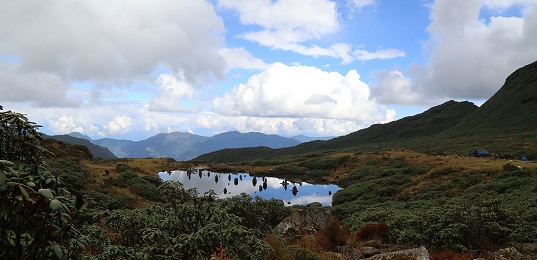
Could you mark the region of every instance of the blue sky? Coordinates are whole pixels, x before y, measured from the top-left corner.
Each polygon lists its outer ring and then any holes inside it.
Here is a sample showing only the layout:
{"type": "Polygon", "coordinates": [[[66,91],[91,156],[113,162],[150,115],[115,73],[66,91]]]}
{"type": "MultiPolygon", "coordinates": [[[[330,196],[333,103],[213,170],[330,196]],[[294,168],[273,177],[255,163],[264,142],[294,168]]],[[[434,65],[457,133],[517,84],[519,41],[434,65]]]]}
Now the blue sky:
{"type": "Polygon", "coordinates": [[[208,136],[231,130],[283,135],[336,136],[348,134],[376,123],[385,123],[418,113],[449,100],[470,100],[480,105],[500,88],[508,75],[516,69],[537,59],[537,0],[231,0],[79,1],[0,1],[0,103],[6,109],[26,113],[31,120],[43,125],[42,131],[49,134],[61,134],[77,131],[96,139],[106,137],[140,140],[161,132],[181,131],[208,136]]]}

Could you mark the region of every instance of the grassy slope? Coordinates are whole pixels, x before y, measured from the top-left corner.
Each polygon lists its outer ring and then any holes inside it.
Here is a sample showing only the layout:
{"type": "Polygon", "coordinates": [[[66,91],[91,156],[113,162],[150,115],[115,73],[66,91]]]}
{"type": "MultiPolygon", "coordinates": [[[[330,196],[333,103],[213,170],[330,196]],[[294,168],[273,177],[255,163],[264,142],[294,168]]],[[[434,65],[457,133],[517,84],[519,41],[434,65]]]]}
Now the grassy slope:
{"type": "Polygon", "coordinates": [[[448,101],[448,102],[432,108],[420,114],[404,118],[390,123],[373,125],[371,127],[340,137],[327,141],[317,141],[305,143],[294,147],[289,148],[272,150],[265,148],[235,149],[231,149],[219,151],[203,155],[194,160],[213,162],[226,162],[247,161],[255,159],[264,159],[279,156],[287,156],[308,154],[314,152],[344,150],[360,150],[362,151],[387,147],[404,147],[406,142],[420,138],[435,135],[444,131],[460,122],[462,118],[475,111],[478,108],[473,104],[469,102],[462,102],[448,101]]]}
{"type": "Polygon", "coordinates": [[[327,141],[317,141],[305,143],[294,147],[274,150],[254,148],[244,149],[228,149],[210,153],[197,157],[195,161],[218,162],[238,162],[279,157],[300,156],[310,153],[383,150],[393,148],[407,148],[422,152],[447,152],[453,154],[467,154],[476,148],[487,149],[493,153],[506,154],[511,154],[518,158],[524,155],[537,159],[537,61],[517,70],[508,77],[503,87],[491,98],[479,108],[469,102],[460,102],[450,101],[430,109],[420,114],[385,124],[377,125],[340,137],[327,141]]]}

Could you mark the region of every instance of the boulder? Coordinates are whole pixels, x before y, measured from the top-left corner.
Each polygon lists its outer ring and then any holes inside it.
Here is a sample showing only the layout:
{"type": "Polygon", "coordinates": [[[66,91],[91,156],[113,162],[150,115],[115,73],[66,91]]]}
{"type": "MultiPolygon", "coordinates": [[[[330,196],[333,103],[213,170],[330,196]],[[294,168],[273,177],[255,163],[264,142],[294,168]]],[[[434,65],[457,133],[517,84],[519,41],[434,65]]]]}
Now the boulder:
{"type": "Polygon", "coordinates": [[[305,234],[316,234],[318,230],[320,230],[333,215],[331,214],[329,210],[321,208],[310,208],[301,210],[295,212],[288,217],[284,219],[278,224],[276,228],[276,232],[284,236],[291,237],[299,237],[305,234]]]}
{"type": "Polygon", "coordinates": [[[421,246],[423,247],[411,249],[391,252],[387,253],[378,254],[366,259],[374,260],[378,260],[399,259],[406,259],[408,258],[418,260],[430,260],[428,251],[425,247],[421,246]]]}
{"type": "Polygon", "coordinates": [[[517,260],[526,259],[523,254],[520,253],[517,249],[513,247],[511,247],[507,248],[501,249],[493,253],[493,256],[495,260],[517,260]]]}
{"type": "Polygon", "coordinates": [[[359,259],[363,259],[365,257],[359,251],[353,248],[346,245],[347,246],[340,246],[336,247],[337,252],[341,255],[345,257],[344,259],[355,260],[359,259]]]}
{"type": "Polygon", "coordinates": [[[382,252],[378,249],[374,247],[369,247],[365,246],[367,247],[361,247],[360,250],[361,254],[365,257],[370,257],[381,253],[382,252]]]}

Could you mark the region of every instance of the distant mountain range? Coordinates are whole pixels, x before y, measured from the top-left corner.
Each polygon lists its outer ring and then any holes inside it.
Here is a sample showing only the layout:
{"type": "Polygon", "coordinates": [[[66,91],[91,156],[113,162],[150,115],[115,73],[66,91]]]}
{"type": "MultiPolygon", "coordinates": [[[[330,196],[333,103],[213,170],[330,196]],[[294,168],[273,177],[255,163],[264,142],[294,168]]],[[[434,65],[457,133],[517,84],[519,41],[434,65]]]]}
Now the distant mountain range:
{"type": "Polygon", "coordinates": [[[43,134],[43,139],[52,139],[66,143],[75,145],[79,145],[87,147],[93,158],[109,159],[113,159],[117,158],[110,150],[105,147],[100,146],[92,143],[87,139],[76,137],[69,135],[60,135],[50,136],[43,134]]]}
{"type": "Polygon", "coordinates": [[[136,141],[106,138],[94,140],[87,136],[77,132],[74,132],[67,135],[47,136],[45,138],[51,138],[68,143],[87,146],[95,158],[110,159],[118,157],[121,158],[160,158],[164,157],[169,158],[173,158],[179,161],[189,160],[205,153],[213,152],[221,149],[230,148],[261,147],[261,146],[275,149],[289,147],[314,140],[325,140],[331,137],[324,137],[318,138],[303,136],[299,136],[288,138],[276,135],[269,135],[255,132],[247,133],[242,133],[235,131],[222,133],[211,137],[200,136],[193,134],[181,132],[161,133],[144,140],[136,141]]]}
{"type": "Polygon", "coordinates": [[[210,153],[199,156],[195,160],[210,162],[231,162],[273,158],[281,156],[314,154],[328,151],[339,152],[352,152],[371,151],[387,149],[411,149],[422,152],[445,152],[466,155],[475,149],[486,149],[494,153],[519,156],[525,155],[537,159],[537,61],[516,70],[510,75],[498,92],[480,107],[468,101],[458,102],[452,100],[431,108],[423,113],[413,116],[403,118],[389,123],[372,125],[368,128],[326,141],[313,141],[288,148],[268,150],[256,148],[228,149],[210,153]]]}

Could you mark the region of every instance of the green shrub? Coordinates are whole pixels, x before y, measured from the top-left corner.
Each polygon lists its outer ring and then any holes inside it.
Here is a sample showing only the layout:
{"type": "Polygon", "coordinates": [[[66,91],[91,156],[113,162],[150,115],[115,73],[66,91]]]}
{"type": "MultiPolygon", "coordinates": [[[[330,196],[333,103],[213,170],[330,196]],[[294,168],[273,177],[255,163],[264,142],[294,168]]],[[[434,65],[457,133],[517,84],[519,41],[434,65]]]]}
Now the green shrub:
{"type": "Polygon", "coordinates": [[[275,170],[277,173],[293,175],[303,175],[306,173],[307,169],[293,164],[289,164],[281,166],[280,166],[275,169],[275,170]]]}
{"type": "Polygon", "coordinates": [[[308,175],[312,177],[319,177],[330,176],[331,174],[329,170],[314,170],[310,171],[308,175]]]}
{"type": "Polygon", "coordinates": [[[409,165],[405,157],[396,157],[390,161],[389,165],[396,168],[400,168],[405,167],[409,165]]]}
{"type": "Polygon", "coordinates": [[[51,172],[53,172],[62,179],[62,184],[70,189],[80,191],[86,190],[87,183],[87,179],[89,176],[88,172],[84,171],[80,159],[67,158],[69,159],[62,159],[50,160],[47,162],[48,168],[51,172]]]}
{"type": "Polygon", "coordinates": [[[78,210],[75,206],[75,200],[71,193],[63,187],[62,181],[59,175],[48,170],[43,162],[43,157],[48,153],[41,145],[42,138],[41,133],[37,132],[39,126],[29,120],[22,114],[9,111],[3,113],[0,106],[0,257],[7,259],[66,259],[79,258],[84,248],[85,240],[74,227],[74,218],[78,210]]]}
{"type": "Polygon", "coordinates": [[[241,218],[226,211],[224,207],[214,202],[214,193],[209,193],[202,197],[198,196],[195,190],[185,191],[180,183],[172,182],[165,182],[159,189],[159,194],[167,201],[165,205],[153,204],[145,208],[130,210],[115,210],[102,212],[99,216],[97,225],[83,230],[91,238],[92,256],[99,259],[116,259],[120,258],[133,259],[145,258],[174,259],[208,259],[215,250],[222,249],[233,259],[260,259],[266,255],[271,248],[258,237],[256,232],[241,225],[241,218]]]}
{"type": "Polygon", "coordinates": [[[452,167],[447,167],[445,168],[433,171],[429,176],[429,178],[434,179],[432,178],[437,178],[441,176],[445,176],[455,172],[459,171],[452,167]]]}
{"type": "Polygon", "coordinates": [[[285,249],[286,253],[292,257],[292,259],[311,260],[322,260],[321,256],[318,255],[318,254],[298,245],[293,245],[295,246],[290,246],[285,249]]]}
{"type": "Polygon", "coordinates": [[[508,163],[503,166],[503,170],[504,172],[519,171],[522,169],[517,166],[511,163],[508,163]]]}
{"type": "Polygon", "coordinates": [[[278,224],[286,217],[290,215],[290,208],[284,206],[283,201],[274,199],[265,200],[258,196],[254,197],[242,192],[241,194],[224,200],[219,200],[219,205],[227,212],[241,218],[241,224],[246,227],[252,229],[257,230],[260,232],[267,232],[269,231],[278,224]]]}

